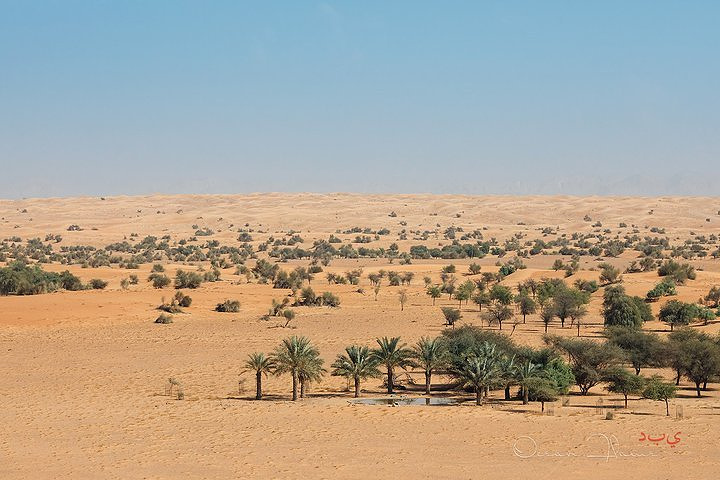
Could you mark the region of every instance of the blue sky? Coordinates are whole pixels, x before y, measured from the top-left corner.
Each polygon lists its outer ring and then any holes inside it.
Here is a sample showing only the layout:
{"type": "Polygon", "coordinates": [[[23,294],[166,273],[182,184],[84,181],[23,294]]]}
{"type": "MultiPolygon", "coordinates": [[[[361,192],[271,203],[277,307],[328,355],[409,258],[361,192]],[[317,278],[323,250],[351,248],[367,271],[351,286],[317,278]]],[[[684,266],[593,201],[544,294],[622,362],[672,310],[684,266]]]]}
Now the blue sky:
{"type": "Polygon", "coordinates": [[[257,1],[56,1],[0,0],[0,197],[138,194],[143,193],[236,193],[264,191],[490,193],[498,194],[561,193],[575,194],[716,195],[720,143],[720,2],[608,1],[599,2],[507,1],[363,1],[349,2],[257,1]]]}

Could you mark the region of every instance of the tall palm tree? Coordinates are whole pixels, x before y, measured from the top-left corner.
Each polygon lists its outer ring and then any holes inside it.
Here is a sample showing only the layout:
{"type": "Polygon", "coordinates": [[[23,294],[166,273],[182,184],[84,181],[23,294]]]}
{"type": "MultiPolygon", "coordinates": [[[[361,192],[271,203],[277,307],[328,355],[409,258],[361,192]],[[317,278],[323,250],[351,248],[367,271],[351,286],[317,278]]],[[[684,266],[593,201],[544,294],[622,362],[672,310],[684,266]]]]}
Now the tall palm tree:
{"type": "Polygon", "coordinates": [[[384,337],[376,340],[380,348],[372,350],[372,355],[375,360],[386,367],[387,375],[387,388],[388,394],[393,394],[394,372],[395,367],[405,368],[411,364],[410,359],[411,350],[405,348],[406,344],[400,344],[400,337],[396,337],[390,338],[384,337]]]}
{"type": "Polygon", "coordinates": [[[282,344],[278,346],[273,355],[273,361],[275,365],[274,373],[277,375],[288,373],[292,374],[292,401],[298,400],[298,389],[301,380],[301,376],[307,380],[308,373],[311,369],[312,359],[319,356],[317,349],[311,343],[307,337],[292,336],[283,340],[282,344]]]}
{"type": "Polygon", "coordinates": [[[424,369],[425,375],[425,394],[430,396],[431,378],[433,371],[444,365],[446,361],[446,351],[444,346],[439,338],[431,339],[427,337],[422,337],[413,347],[411,355],[413,365],[424,369]]]}
{"type": "Polygon", "coordinates": [[[332,376],[343,376],[349,379],[354,379],[354,397],[357,398],[360,394],[360,383],[363,379],[380,376],[381,372],[377,367],[378,363],[368,346],[351,345],[345,348],[345,354],[338,355],[335,361],[332,365],[333,370],[332,376]]]}
{"type": "Polygon", "coordinates": [[[540,373],[540,366],[529,361],[525,363],[518,365],[514,373],[515,380],[520,387],[522,394],[523,404],[527,406],[529,399],[529,385],[537,379],[540,373]]]}
{"type": "Polygon", "coordinates": [[[485,342],[481,347],[453,364],[450,370],[455,376],[466,384],[472,385],[476,393],[476,405],[482,405],[483,401],[483,392],[500,379],[501,371],[499,363],[500,356],[496,353],[494,345],[485,342]]]}
{"type": "Polygon", "coordinates": [[[273,359],[268,357],[263,352],[257,352],[250,354],[244,364],[245,368],[245,371],[251,371],[256,373],[256,400],[262,400],[262,379],[263,375],[267,376],[268,372],[272,371],[274,367],[273,359]]]}

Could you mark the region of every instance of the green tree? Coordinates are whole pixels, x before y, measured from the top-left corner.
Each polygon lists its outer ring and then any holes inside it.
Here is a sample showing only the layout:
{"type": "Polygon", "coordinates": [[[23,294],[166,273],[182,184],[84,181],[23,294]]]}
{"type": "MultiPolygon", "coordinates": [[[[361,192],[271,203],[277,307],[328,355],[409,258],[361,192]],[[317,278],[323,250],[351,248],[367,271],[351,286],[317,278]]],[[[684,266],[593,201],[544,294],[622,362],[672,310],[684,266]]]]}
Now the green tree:
{"type": "Polygon", "coordinates": [[[643,367],[659,367],[663,366],[663,360],[665,356],[665,349],[663,343],[656,334],[646,332],[629,327],[611,327],[606,330],[606,335],[610,343],[615,345],[623,351],[625,359],[631,363],[637,376],[643,367]]]}
{"type": "Polygon", "coordinates": [[[434,307],[436,299],[441,297],[442,296],[442,292],[440,287],[436,285],[430,285],[432,286],[428,286],[426,293],[432,298],[432,304],[434,307]]]}
{"type": "Polygon", "coordinates": [[[458,320],[462,318],[460,310],[455,308],[447,307],[441,307],[441,309],[445,319],[447,325],[454,328],[455,324],[458,320]]]}
{"type": "Polygon", "coordinates": [[[643,397],[649,399],[659,401],[664,401],[666,406],[666,415],[669,416],[669,399],[675,397],[677,389],[675,385],[666,382],[659,376],[655,375],[648,380],[642,393],[643,397]]]}
{"type": "Polygon", "coordinates": [[[641,394],[645,385],[645,381],[643,377],[637,374],[633,374],[622,368],[613,368],[608,371],[603,379],[608,383],[607,390],[612,393],[622,394],[624,397],[624,407],[628,408],[628,396],[632,394],[641,394]]]}
{"type": "Polygon", "coordinates": [[[566,353],[570,360],[573,375],[576,383],[580,389],[582,395],[586,395],[591,388],[601,382],[610,368],[619,362],[622,357],[622,353],[616,346],[609,343],[600,343],[587,339],[579,339],[556,336],[545,337],[545,341],[557,349],[566,353]]]}
{"type": "Polygon", "coordinates": [[[335,361],[332,365],[333,370],[331,375],[345,377],[354,381],[354,397],[359,397],[361,389],[361,381],[369,378],[381,376],[381,371],[377,368],[378,364],[371,351],[368,346],[353,345],[346,347],[345,354],[338,355],[335,361]]]}
{"type": "Polygon", "coordinates": [[[476,394],[476,405],[483,405],[483,394],[485,390],[499,381],[502,372],[499,367],[500,355],[497,353],[495,345],[485,342],[481,347],[454,362],[450,368],[451,373],[463,383],[472,386],[476,394]]]}
{"type": "Polygon", "coordinates": [[[687,326],[698,316],[699,310],[696,305],[683,302],[676,300],[672,300],[668,302],[660,309],[659,316],[660,321],[669,324],[672,332],[675,326],[687,326]]]}
{"type": "Polygon", "coordinates": [[[516,297],[516,301],[518,305],[519,310],[523,317],[523,323],[526,323],[526,316],[535,313],[537,309],[537,305],[535,301],[526,293],[522,293],[516,297]]]}

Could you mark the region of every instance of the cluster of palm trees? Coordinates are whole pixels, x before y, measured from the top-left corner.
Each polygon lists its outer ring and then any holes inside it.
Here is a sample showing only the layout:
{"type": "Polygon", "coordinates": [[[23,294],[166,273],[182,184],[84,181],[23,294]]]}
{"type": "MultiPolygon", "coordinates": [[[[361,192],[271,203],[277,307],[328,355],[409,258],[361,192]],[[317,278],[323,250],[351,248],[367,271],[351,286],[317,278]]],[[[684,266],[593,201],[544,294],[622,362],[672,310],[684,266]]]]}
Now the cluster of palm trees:
{"type": "MultiPolygon", "coordinates": [[[[508,400],[510,385],[519,385],[524,404],[528,402],[531,390],[534,398],[541,401],[551,401],[559,389],[547,379],[540,365],[528,360],[517,362],[514,356],[508,356],[493,343],[485,341],[464,351],[452,348],[444,337],[433,338],[423,337],[410,348],[398,337],[383,337],[377,339],[377,348],[354,344],[346,347],[344,353],[338,355],[331,366],[331,375],[344,377],[354,384],[354,396],[359,398],[361,391],[361,381],[386,375],[386,386],[388,394],[394,393],[396,369],[419,368],[425,373],[425,394],[430,395],[433,373],[441,373],[454,377],[455,383],[451,387],[472,389],[476,395],[476,404],[481,405],[492,387],[504,387],[508,400]]],[[[285,339],[269,357],[262,353],[251,353],[245,363],[246,370],[256,373],[256,399],[262,399],[262,377],[271,373],[275,375],[291,374],[292,380],[292,400],[305,397],[307,384],[320,381],[326,372],[318,351],[306,337],[293,336],[285,339]]]]}

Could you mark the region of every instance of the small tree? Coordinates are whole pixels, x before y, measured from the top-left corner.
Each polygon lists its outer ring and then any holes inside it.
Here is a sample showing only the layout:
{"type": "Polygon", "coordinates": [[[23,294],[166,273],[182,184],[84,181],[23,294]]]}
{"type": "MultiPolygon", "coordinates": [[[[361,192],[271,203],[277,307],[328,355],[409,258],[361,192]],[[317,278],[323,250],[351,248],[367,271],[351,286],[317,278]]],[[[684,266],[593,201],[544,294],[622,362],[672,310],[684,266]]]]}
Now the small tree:
{"type": "Polygon", "coordinates": [[[662,307],[659,313],[659,319],[670,326],[672,332],[675,326],[685,326],[690,324],[699,315],[699,310],[696,305],[691,304],[675,300],[671,300],[662,307]]]}
{"type": "Polygon", "coordinates": [[[620,282],[621,280],[620,270],[608,263],[602,263],[598,266],[601,270],[600,277],[600,281],[602,285],[607,285],[620,282]]]}
{"type": "Polygon", "coordinates": [[[537,309],[537,305],[535,301],[526,293],[521,293],[516,299],[517,305],[518,303],[519,310],[523,317],[523,323],[526,323],[526,315],[535,313],[537,309]]]}
{"type": "Polygon", "coordinates": [[[256,400],[262,400],[262,377],[265,376],[274,369],[274,363],[272,359],[268,357],[263,353],[259,352],[256,352],[249,355],[245,363],[245,371],[253,371],[256,375],[256,400]]]}
{"type": "Polygon", "coordinates": [[[489,324],[491,325],[497,322],[501,331],[502,329],[502,325],[504,321],[508,321],[513,318],[514,314],[511,308],[506,305],[498,303],[491,306],[484,315],[489,324]]]}
{"type": "Polygon", "coordinates": [[[642,394],[644,398],[659,401],[664,401],[666,406],[666,415],[669,416],[669,399],[676,396],[677,387],[670,383],[665,382],[660,376],[656,375],[648,380],[642,394]]]}
{"type": "Polygon", "coordinates": [[[643,377],[632,373],[620,368],[613,368],[605,375],[605,379],[608,383],[607,390],[612,393],[622,394],[624,397],[624,407],[628,408],[628,396],[632,394],[641,394],[645,385],[645,381],[643,377]]]}
{"type": "Polygon", "coordinates": [[[442,295],[442,291],[440,287],[436,285],[432,285],[428,287],[426,292],[428,296],[432,297],[432,304],[434,307],[436,299],[441,297],[442,295]]]}
{"type": "Polygon", "coordinates": [[[445,319],[447,325],[454,328],[455,323],[462,317],[460,310],[455,308],[447,307],[441,307],[441,309],[445,319]]]}
{"type": "Polygon", "coordinates": [[[283,328],[287,328],[292,320],[294,319],[296,315],[295,311],[294,311],[290,309],[286,309],[282,312],[282,316],[285,318],[286,322],[283,328]]]}
{"type": "Polygon", "coordinates": [[[550,304],[551,303],[547,303],[541,307],[540,313],[540,317],[544,325],[545,333],[549,332],[548,331],[548,327],[551,322],[556,315],[556,311],[555,310],[554,305],[550,304]]]}
{"type": "Polygon", "coordinates": [[[400,303],[401,307],[401,311],[403,311],[408,298],[406,289],[401,289],[398,293],[398,299],[400,303]]]}
{"type": "Polygon", "coordinates": [[[365,346],[354,345],[346,347],[345,354],[338,355],[335,361],[332,365],[332,376],[343,376],[354,381],[354,397],[359,397],[361,389],[360,381],[368,378],[380,376],[381,372],[377,367],[378,363],[369,348],[365,346]]]}

